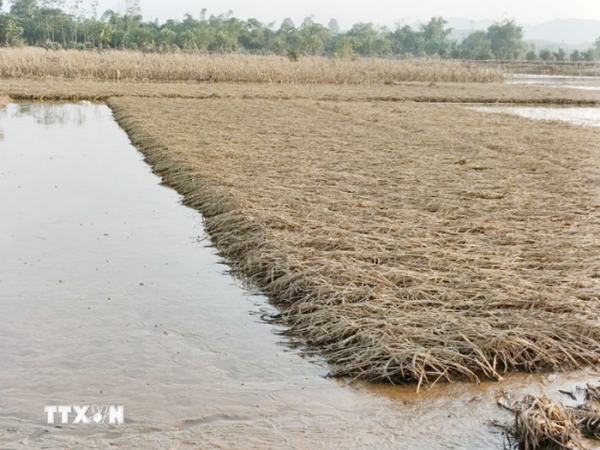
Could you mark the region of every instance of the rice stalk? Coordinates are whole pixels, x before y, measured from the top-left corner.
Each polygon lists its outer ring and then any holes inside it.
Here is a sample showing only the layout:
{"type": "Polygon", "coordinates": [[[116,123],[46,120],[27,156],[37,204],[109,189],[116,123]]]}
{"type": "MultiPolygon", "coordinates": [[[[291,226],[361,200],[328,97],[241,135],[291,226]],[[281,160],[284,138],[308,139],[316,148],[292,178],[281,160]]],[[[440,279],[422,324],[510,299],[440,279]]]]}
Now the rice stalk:
{"type": "Polygon", "coordinates": [[[343,59],[318,57],[305,57],[297,61],[274,55],[247,55],[163,54],[126,51],[86,51],[68,50],[52,51],[39,48],[28,47],[24,48],[0,48],[0,78],[53,78],[98,80],[119,82],[125,81],[200,82],[218,83],[229,82],[291,84],[377,84],[416,81],[431,82],[496,82],[504,80],[501,68],[454,62],[417,61],[413,62],[378,59],[347,60],[343,59]]]}
{"type": "Polygon", "coordinates": [[[514,407],[515,413],[514,433],[521,446],[522,450],[579,449],[583,448],[581,433],[574,412],[560,403],[553,402],[545,396],[536,397],[527,396],[514,407]]]}
{"type": "Polygon", "coordinates": [[[109,101],[117,119],[157,173],[184,197],[186,204],[203,212],[208,232],[216,246],[238,272],[264,292],[281,310],[281,318],[291,333],[325,354],[333,374],[394,383],[413,381],[425,383],[462,378],[478,381],[482,377],[497,379],[509,371],[562,370],[600,363],[599,284],[600,251],[599,152],[597,131],[497,115],[488,115],[450,106],[410,104],[323,103],[310,100],[210,99],[206,100],[114,98],[109,101]]]}

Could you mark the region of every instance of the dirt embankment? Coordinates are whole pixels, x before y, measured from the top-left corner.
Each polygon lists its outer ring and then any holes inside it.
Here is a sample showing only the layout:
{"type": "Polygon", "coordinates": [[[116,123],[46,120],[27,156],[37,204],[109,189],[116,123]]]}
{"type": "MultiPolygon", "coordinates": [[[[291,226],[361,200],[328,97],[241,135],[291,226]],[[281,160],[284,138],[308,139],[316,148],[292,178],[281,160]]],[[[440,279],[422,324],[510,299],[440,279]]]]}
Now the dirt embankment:
{"type": "Polygon", "coordinates": [[[346,85],[308,84],[210,83],[103,82],[86,80],[46,79],[0,79],[0,92],[9,95],[16,100],[69,101],[89,100],[94,101],[104,101],[111,97],[129,96],[159,98],[234,98],[279,100],[308,99],[327,101],[361,101],[479,103],[486,103],[600,105],[600,91],[588,91],[565,88],[487,83],[402,83],[390,85],[346,85]]]}

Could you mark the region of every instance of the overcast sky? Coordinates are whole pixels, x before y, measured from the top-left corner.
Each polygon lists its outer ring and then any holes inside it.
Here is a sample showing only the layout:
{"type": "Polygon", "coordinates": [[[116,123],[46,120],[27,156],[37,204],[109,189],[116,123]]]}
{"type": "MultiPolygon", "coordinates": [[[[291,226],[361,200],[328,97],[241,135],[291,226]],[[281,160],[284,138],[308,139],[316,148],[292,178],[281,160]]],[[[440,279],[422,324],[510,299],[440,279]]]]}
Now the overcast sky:
{"type": "MultiPolygon", "coordinates": [[[[286,17],[290,17],[298,26],[304,17],[313,15],[315,21],[325,24],[334,16],[343,28],[348,28],[353,24],[359,22],[373,22],[377,24],[390,26],[398,22],[414,23],[420,21],[425,21],[435,15],[446,17],[465,17],[476,20],[486,19],[499,20],[506,18],[514,18],[521,24],[535,24],[555,19],[567,19],[572,18],[600,20],[600,0],[499,0],[495,1],[483,0],[424,0],[410,1],[388,0],[305,0],[290,2],[267,0],[141,0],[142,13],[146,19],[158,18],[161,22],[168,18],[181,19],[186,12],[198,17],[202,8],[207,8],[209,14],[217,15],[232,10],[235,16],[242,19],[255,18],[267,23],[274,21],[280,22],[286,17]]],[[[117,9],[124,9],[125,0],[99,0],[101,12],[108,8],[117,9]]]]}

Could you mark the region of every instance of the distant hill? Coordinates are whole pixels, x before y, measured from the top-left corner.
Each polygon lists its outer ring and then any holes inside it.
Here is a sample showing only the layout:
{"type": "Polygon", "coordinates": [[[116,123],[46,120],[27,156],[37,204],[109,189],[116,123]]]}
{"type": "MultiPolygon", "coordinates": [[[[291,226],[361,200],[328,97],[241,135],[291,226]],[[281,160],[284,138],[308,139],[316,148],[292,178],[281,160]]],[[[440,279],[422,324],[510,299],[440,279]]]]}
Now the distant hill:
{"type": "Polygon", "coordinates": [[[530,40],[541,40],[560,43],[564,43],[570,45],[577,45],[586,42],[593,42],[600,37],[600,20],[570,19],[559,19],[537,25],[529,26],[524,26],[524,38],[530,40]]]}
{"type": "MultiPolygon", "coordinates": [[[[600,37],[600,20],[580,19],[558,19],[552,21],[546,22],[536,25],[523,25],[524,31],[524,39],[534,43],[538,49],[547,48],[554,50],[560,47],[567,49],[576,49],[585,50],[590,47],[595,40],[600,37]]],[[[446,19],[449,27],[453,28],[451,38],[461,42],[471,31],[478,30],[485,30],[494,22],[491,20],[482,20],[476,21],[465,18],[450,18],[446,19]]]]}
{"type": "Polygon", "coordinates": [[[537,50],[546,49],[553,51],[556,51],[560,48],[568,52],[575,50],[586,51],[592,47],[594,43],[590,41],[577,44],[568,44],[564,42],[555,42],[537,39],[526,39],[526,41],[533,44],[537,50]]]}

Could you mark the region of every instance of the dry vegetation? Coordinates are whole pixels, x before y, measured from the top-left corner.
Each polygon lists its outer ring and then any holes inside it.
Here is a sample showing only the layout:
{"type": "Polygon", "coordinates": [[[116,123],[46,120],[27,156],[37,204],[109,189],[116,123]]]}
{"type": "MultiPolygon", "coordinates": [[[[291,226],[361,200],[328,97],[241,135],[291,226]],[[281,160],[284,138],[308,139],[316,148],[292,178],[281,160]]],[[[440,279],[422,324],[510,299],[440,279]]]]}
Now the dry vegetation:
{"type": "Polygon", "coordinates": [[[560,391],[561,394],[569,396],[573,401],[580,402],[575,406],[567,407],[560,402],[553,401],[545,395],[538,397],[528,395],[518,401],[512,401],[508,398],[502,396],[498,401],[498,405],[516,414],[514,425],[506,427],[501,425],[518,441],[521,450],[558,450],[562,449],[585,450],[584,439],[600,439],[600,386],[587,384],[584,388],[576,388],[575,392],[560,391]]]}
{"type": "Polygon", "coordinates": [[[455,106],[406,103],[321,102],[313,100],[276,101],[260,99],[155,99],[122,97],[108,100],[118,119],[158,173],[205,215],[207,228],[218,248],[234,267],[267,293],[283,312],[282,317],[292,333],[325,352],[334,373],[374,380],[432,382],[457,376],[499,378],[504,371],[571,367],[600,362],[599,286],[600,244],[599,132],[499,115],[487,115],[455,106]]]}
{"type": "Polygon", "coordinates": [[[424,83],[416,82],[388,85],[263,84],[219,83],[100,82],[91,80],[43,79],[22,79],[0,79],[0,92],[9,95],[16,100],[42,100],[77,101],[81,100],[104,101],[111,97],[131,96],[142,97],[189,98],[232,98],[286,100],[295,99],[313,99],[327,101],[383,101],[398,102],[413,101],[417,102],[482,103],[548,104],[593,105],[600,105],[600,91],[586,91],[566,88],[488,83],[424,83]]]}
{"type": "Polygon", "coordinates": [[[516,405],[515,412],[516,417],[514,429],[515,435],[520,443],[523,450],[579,449],[583,449],[581,432],[577,425],[575,413],[560,403],[553,402],[545,396],[538,397],[528,396],[516,405]]]}
{"type": "Polygon", "coordinates": [[[17,49],[5,48],[0,50],[0,78],[42,78],[51,77],[75,79],[156,81],[171,82],[183,81],[220,82],[296,83],[313,84],[317,83],[340,84],[376,84],[409,81],[440,82],[485,82],[502,81],[503,72],[500,68],[450,62],[403,62],[381,59],[346,60],[317,57],[304,57],[297,61],[278,56],[175,54],[164,54],[117,51],[98,52],[69,50],[59,51],[49,51],[38,48],[23,48],[17,49]]]}
{"type": "Polygon", "coordinates": [[[280,57],[164,55],[118,52],[49,52],[39,49],[0,49],[0,93],[22,100],[108,100],[120,121],[157,172],[186,197],[186,202],[204,213],[211,236],[232,265],[264,290],[283,311],[282,318],[293,334],[324,350],[335,373],[374,380],[431,382],[455,376],[499,378],[504,371],[571,367],[600,362],[600,326],[597,322],[599,274],[600,210],[598,183],[598,132],[479,113],[446,105],[421,105],[413,102],[488,102],[580,104],[600,104],[600,92],[460,81],[495,81],[502,75],[498,71],[452,64],[352,61],[305,58],[296,63],[280,57]]]}

